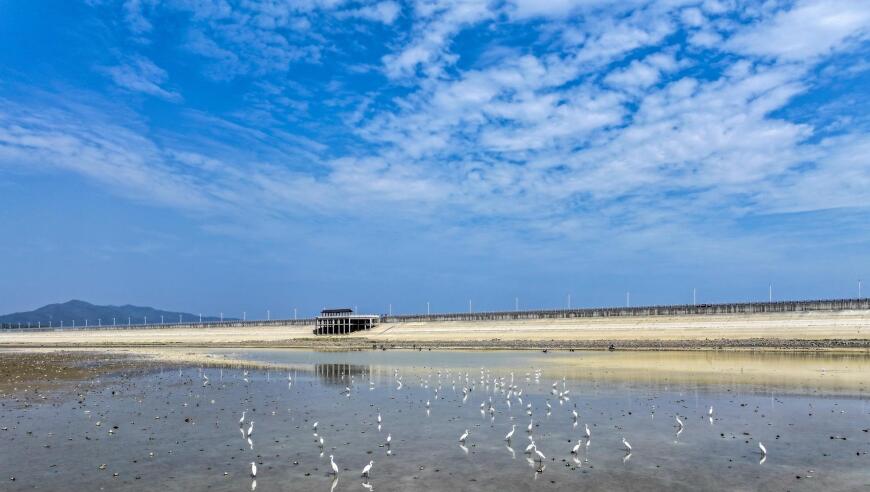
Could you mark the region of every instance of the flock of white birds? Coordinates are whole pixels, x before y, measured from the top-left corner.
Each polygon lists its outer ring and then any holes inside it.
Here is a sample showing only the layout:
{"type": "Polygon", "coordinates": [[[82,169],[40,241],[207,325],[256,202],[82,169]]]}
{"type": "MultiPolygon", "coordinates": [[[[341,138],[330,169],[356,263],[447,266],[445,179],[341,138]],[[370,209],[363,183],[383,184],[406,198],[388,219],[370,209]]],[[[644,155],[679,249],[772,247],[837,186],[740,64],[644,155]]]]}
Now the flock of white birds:
{"type": "MultiPolygon", "coordinates": [[[[534,437],[535,410],[531,404],[523,401],[523,389],[516,383],[513,371],[506,376],[497,376],[482,366],[479,377],[473,377],[467,372],[434,370],[425,376],[419,376],[419,388],[433,392],[432,398],[426,400],[424,406],[426,414],[430,414],[432,402],[446,399],[444,389],[447,384],[464,406],[472,394],[483,393],[485,398],[479,405],[481,417],[489,416],[491,422],[495,422],[496,407],[499,398],[508,410],[514,405],[519,405],[530,420],[525,429],[528,442],[523,451],[530,466],[534,467],[536,473],[542,473],[546,466],[546,456],[539,447],[534,437]]],[[[576,405],[565,407],[571,400],[570,390],[566,386],[566,381],[563,377],[561,381],[554,381],[549,391],[550,396],[562,407],[571,408],[568,417],[574,428],[578,427],[581,417],[576,405]]],[[[575,462],[580,463],[578,456],[583,448],[588,448],[591,443],[592,434],[588,422],[583,424],[583,435],[569,451],[575,462]]],[[[247,410],[243,410],[239,419],[239,430],[253,451],[254,420],[246,421],[247,410]]],[[[340,377],[348,382],[340,394],[348,399],[358,387],[355,374],[344,375],[340,377]]],[[[369,480],[373,472],[374,460],[370,460],[361,469],[360,476],[363,480],[362,486],[371,491],[372,486],[369,480]]],[[[319,420],[310,425],[314,440],[320,451],[320,457],[324,456],[324,436],[318,432],[319,420]]],[[[467,427],[458,438],[459,448],[466,454],[470,451],[466,445],[474,437],[467,427]]],[[[335,456],[330,453],[329,458],[334,490],[341,470],[335,460],[335,456]]],[[[518,426],[513,421],[504,439],[510,452],[514,454],[512,444],[518,426]]],[[[397,392],[405,388],[404,377],[398,369],[394,369],[392,381],[397,392]]],[[[632,456],[633,448],[625,436],[621,436],[621,443],[624,450],[623,462],[627,462],[632,456]]],[[[541,386],[542,370],[525,373],[525,380],[541,386]]],[[[253,460],[250,464],[251,488],[256,490],[257,464],[253,460]]],[[[674,415],[677,437],[684,431],[685,424],[679,415],[674,415]]],[[[542,411],[548,419],[552,415],[554,407],[549,397],[542,411]]],[[[379,433],[384,425],[383,415],[378,407],[375,420],[379,433]]],[[[767,448],[759,441],[760,464],[767,460],[767,448]]],[[[383,444],[387,449],[387,454],[391,455],[392,434],[388,432],[383,444]]],[[[709,406],[706,417],[712,425],[714,412],[713,406],[709,406]]],[[[244,370],[242,379],[247,385],[251,382],[248,372],[244,370]]],[[[293,386],[294,377],[291,372],[287,377],[288,388],[293,386]]],[[[369,377],[368,390],[373,391],[377,384],[369,377]]],[[[203,373],[204,386],[208,384],[208,377],[203,373]]],[[[361,379],[367,378],[368,374],[362,374],[361,379]]]]}

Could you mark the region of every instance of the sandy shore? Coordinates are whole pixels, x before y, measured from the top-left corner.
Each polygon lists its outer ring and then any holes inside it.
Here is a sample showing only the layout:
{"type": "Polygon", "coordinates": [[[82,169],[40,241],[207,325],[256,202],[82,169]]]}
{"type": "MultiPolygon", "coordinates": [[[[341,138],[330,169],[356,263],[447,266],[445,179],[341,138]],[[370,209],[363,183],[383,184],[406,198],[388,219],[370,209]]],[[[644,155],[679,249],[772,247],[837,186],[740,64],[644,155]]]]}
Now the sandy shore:
{"type": "Polygon", "coordinates": [[[841,311],[774,314],[683,316],[666,316],[505,321],[388,323],[369,331],[343,336],[313,336],[311,326],[267,326],[194,329],[190,328],[174,328],[139,330],[88,330],[18,333],[0,333],[0,347],[123,347],[128,346],[251,347],[287,347],[335,349],[408,348],[548,348],[561,349],[584,348],[603,349],[612,344],[620,349],[685,349],[756,348],[779,349],[853,349],[870,350],[870,311],[841,311]]]}

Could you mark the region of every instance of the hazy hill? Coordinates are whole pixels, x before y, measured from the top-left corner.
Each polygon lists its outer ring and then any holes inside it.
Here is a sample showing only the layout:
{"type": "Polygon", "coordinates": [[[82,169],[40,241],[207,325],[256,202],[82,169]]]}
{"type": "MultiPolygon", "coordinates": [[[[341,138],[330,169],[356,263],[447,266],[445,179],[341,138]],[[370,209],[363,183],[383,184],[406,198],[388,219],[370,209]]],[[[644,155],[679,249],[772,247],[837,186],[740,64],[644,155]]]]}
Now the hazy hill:
{"type": "MultiPolygon", "coordinates": [[[[17,323],[36,325],[40,323],[44,326],[50,325],[59,326],[62,320],[65,326],[71,326],[75,319],[75,326],[83,326],[86,321],[90,325],[96,325],[100,322],[104,325],[111,325],[114,317],[117,324],[126,324],[131,317],[133,324],[142,324],[147,316],[148,323],[159,323],[162,315],[165,323],[178,322],[180,316],[183,321],[199,321],[199,314],[159,310],[155,308],[129,305],[117,306],[101,306],[78,300],[71,300],[64,303],[50,304],[28,312],[19,312],[0,316],[0,324],[11,324],[17,327],[17,323]]],[[[203,316],[203,321],[215,321],[219,319],[211,316],[203,316]]],[[[223,318],[228,321],[233,318],[223,318]]]]}

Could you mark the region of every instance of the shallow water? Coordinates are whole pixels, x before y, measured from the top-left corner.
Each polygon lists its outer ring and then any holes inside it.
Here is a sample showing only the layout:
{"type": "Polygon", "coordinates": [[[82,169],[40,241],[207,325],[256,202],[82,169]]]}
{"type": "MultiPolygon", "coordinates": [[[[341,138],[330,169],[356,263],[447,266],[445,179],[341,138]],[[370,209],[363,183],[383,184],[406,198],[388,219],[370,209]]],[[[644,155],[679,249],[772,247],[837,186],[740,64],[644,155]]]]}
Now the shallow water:
{"type": "Polygon", "coordinates": [[[862,384],[830,384],[831,374],[867,375],[868,355],[831,356],[789,355],[761,359],[749,353],[725,363],[715,356],[672,353],[664,360],[646,359],[650,370],[615,370],[621,365],[605,364],[607,353],[465,352],[321,352],[290,350],[210,350],[217,362],[224,358],[282,365],[286,370],[184,366],[102,376],[56,393],[42,403],[28,405],[7,397],[0,408],[0,476],[3,490],[251,490],[250,461],[257,462],[256,490],[548,490],[581,489],[598,490],[867,490],[870,486],[870,406],[862,384]],[[766,382],[761,375],[789,365],[824,368],[823,372],[766,382]],[[528,404],[532,405],[533,438],[546,459],[539,463],[526,459],[528,404]],[[238,422],[243,410],[256,425],[249,444],[238,422]],[[751,379],[735,377],[734,362],[753,368],[751,379]],[[311,426],[315,420],[325,443],[322,456],[311,426]],[[361,479],[359,470],[373,459],[371,479],[361,479]],[[330,453],[341,469],[337,481],[330,473],[330,453]],[[518,427],[510,444],[503,441],[512,424],[518,427]],[[724,365],[721,381],[706,376],[724,365]],[[463,448],[457,439],[467,429],[471,432],[463,448]],[[516,390],[506,405],[512,373],[516,390]],[[767,446],[768,454],[762,463],[758,442],[767,446]],[[623,450],[623,436],[632,444],[630,456],[623,450]],[[677,415],[685,422],[681,433],[674,420],[677,415]],[[590,425],[591,440],[584,439],[584,425],[590,425]],[[569,452],[580,439],[580,454],[569,452]],[[575,427],[572,412],[575,408],[580,416],[575,427]],[[392,446],[383,445],[388,434],[392,434],[392,446]],[[710,405],[714,407],[712,422],[706,412],[710,405]],[[379,430],[376,417],[379,410],[383,421],[379,430]],[[463,402],[463,387],[472,388],[463,402]]]}

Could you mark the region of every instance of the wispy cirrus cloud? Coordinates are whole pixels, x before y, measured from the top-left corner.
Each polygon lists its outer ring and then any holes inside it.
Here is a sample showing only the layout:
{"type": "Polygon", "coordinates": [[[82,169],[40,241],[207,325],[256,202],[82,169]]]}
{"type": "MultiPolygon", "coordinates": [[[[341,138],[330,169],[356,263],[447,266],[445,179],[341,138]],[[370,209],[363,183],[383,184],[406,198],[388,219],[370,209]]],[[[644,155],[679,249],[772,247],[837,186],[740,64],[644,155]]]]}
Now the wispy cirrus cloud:
{"type": "Polygon", "coordinates": [[[109,66],[98,66],[97,70],[109,76],[116,85],[127,90],[145,94],[176,102],[182,99],[181,94],[163,87],[168,81],[168,73],[148,59],[140,56],[125,58],[120,64],[109,66]]]}

